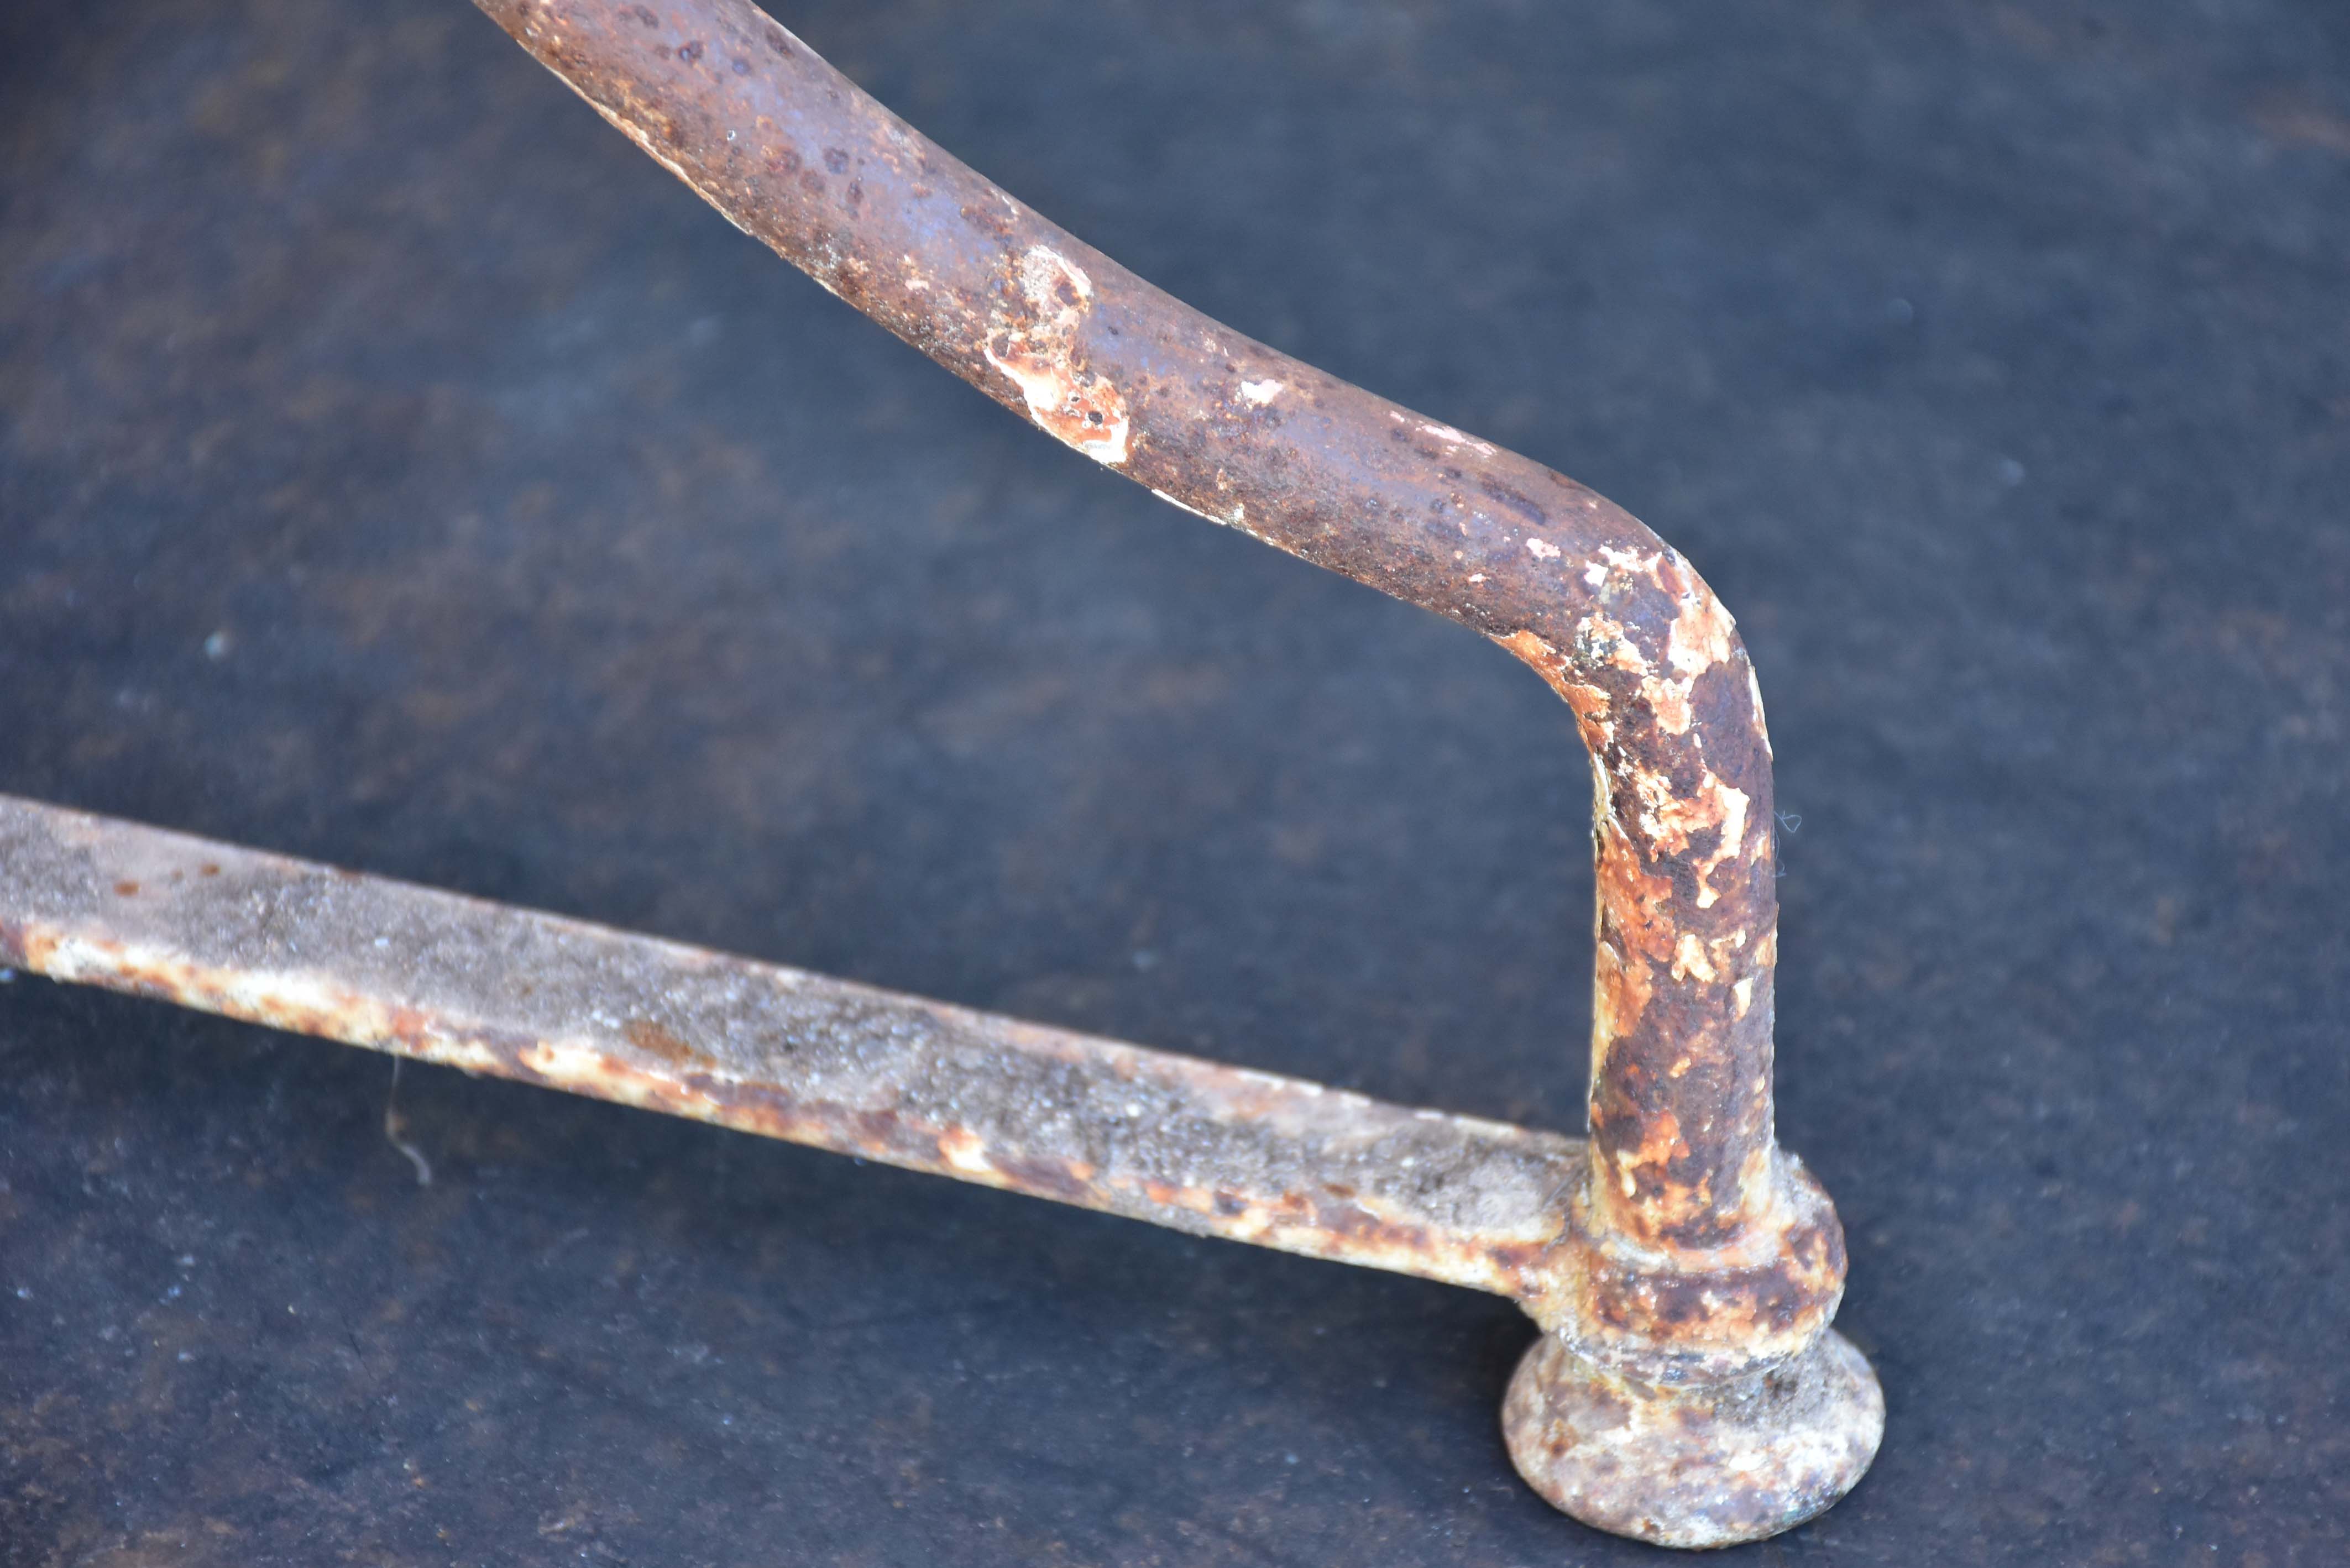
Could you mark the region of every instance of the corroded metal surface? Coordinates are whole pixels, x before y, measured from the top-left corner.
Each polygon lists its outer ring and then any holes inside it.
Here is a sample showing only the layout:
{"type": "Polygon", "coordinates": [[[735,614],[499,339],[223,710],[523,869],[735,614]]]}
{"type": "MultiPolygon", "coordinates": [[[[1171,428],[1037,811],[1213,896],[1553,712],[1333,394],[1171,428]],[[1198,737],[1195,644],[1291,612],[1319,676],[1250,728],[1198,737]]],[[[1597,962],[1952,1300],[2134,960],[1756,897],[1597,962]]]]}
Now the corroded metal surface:
{"type": "Polygon", "coordinates": [[[1396,1106],[1320,1085],[1013,1021],[809,973],[0,795],[0,963],[308,1034],[667,1113],[1168,1226],[1507,1294],[1528,1290],[1528,1271],[1558,1232],[1559,1195],[1577,1168],[1578,1139],[1396,1106]]]}
{"type": "Polygon", "coordinates": [[[1866,1469],[1883,1434],[1883,1394],[1864,1355],[1831,1329],[1792,1362],[1694,1389],[1659,1390],[1580,1358],[1555,1335],[1544,1335],[1523,1356],[1505,1397],[1503,1420],[1513,1462],[1525,1480],[1555,1507],[1602,1529],[1672,1547],[1695,1549],[1724,1546],[1779,1533],[1823,1512],[1845,1495],[1866,1469]]]}
{"type": "Polygon", "coordinates": [[[1689,563],[1631,515],[1561,473],[1317,371],[1194,312],[1061,230],[930,142],[744,0],[648,5],[600,0],[477,0],[505,30],[646,151],[735,223],[862,312],[1055,438],[1190,512],[1470,626],[1530,664],[1568,704],[1594,760],[1598,899],[1588,1162],[1571,1237],[1548,1272],[1607,1286],[1531,1292],[1536,1319],[1627,1373],[1667,1379],[1783,1360],[1832,1317],[1845,1268],[1832,1209],[1773,1148],[1771,1061],[1776,933],[1771,761],[1759,687],[1730,615],[1689,563]]]}
{"type": "MultiPolygon", "coordinates": [[[[1729,603],[1763,674],[1783,811],[1778,1132],[1837,1198],[1854,1279],[1835,1326],[1879,1355],[1897,1438],[1854,1495],[1757,1563],[2350,1563],[2350,1160],[2322,1153],[2350,1122],[2345,737],[2350,737],[2350,400],[2338,330],[2350,251],[2350,11],[2293,0],[2211,5],[1641,4],[762,4],[902,116],[1149,279],[1304,358],[1599,486],[1682,548],[1729,603]]],[[[891,342],[716,217],[484,20],[452,0],[32,0],[2,11],[0,787],[1419,1103],[1577,1132],[1584,989],[1581,755],[1536,687],[1477,639],[1104,483],[1093,466],[891,342]]],[[[1531,1327],[1503,1298],[1226,1245],[506,1084],[410,1068],[399,1095],[432,1188],[380,1136],[388,1060],[28,977],[0,988],[0,1541],[31,1563],[735,1563],[759,1540],[812,1562],[1654,1568],[1653,1549],[1581,1530],[1520,1485],[1491,1427],[1531,1327]]]]}
{"type": "Polygon", "coordinates": [[[1504,1421],[1516,1463],[1551,1501],[1607,1528],[1677,1544],[1711,1544],[1779,1531],[1843,1494],[1873,1456],[1882,1411],[1865,1362],[1827,1332],[1845,1279],[1844,1241],[1826,1195],[1773,1139],[1771,1062],[1776,929],[1770,750],[1757,680],[1729,613],[1685,560],[1620,508],[1544,466],[1331,378],[1198,315],[1058,229],[932,145],[743,0],[651,6],[596,0],[478,0],[531,53],[722,213],[840,296],[1058,440],[1183,509],[1473,628],[1532,666],[1568,705],[1594,762],[1597,917],[1587,1141],[1469,1122],[591,928],[21,804],[6,808],[0,950],[40,971],[1290,1251],[1419,1274],[1514,1296],[1547,1331],[1504,1421]],[[1693,1526],[1689,1497],[1706,1486],[1713,1512],[1693,1526]]]}

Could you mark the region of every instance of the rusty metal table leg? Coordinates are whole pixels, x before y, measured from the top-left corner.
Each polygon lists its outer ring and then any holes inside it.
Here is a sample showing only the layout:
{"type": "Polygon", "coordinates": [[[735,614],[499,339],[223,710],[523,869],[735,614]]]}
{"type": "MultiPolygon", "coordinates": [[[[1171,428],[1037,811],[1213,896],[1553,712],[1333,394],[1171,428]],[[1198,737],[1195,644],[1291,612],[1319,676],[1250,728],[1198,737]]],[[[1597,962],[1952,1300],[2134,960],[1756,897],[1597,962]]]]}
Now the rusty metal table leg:
{"type": "Polygon", "coordinates": [[[1558,472],[1287,358],[1185,307],[1021,204],[912,130],[746,0],[476,0],[522,46],[730,221],[1039,429],[1184,509],[1470,626],[1531,666],[1568,704],[1593,759],[1598,903],[1587,1141],[1471,1123],[491,907],[14,803],[6,808],[0,939],[25,966],[248,1017],[1295,1251],[1430,1275],[1515,1296],[1546,1332],[1512,1383],[1503,1422],[1520,1472],[1556,1506],[1603,1528],[1686,1547],[1768,1536],[1831,1506],[1866,1470],[1882,1430],[1883,1401],[1865,1360],[1829,1328],[1845,1277],[1843,1238],[1826,1196],[1773,1137],[1772,1075],[1776,922],[1770,752],[1758,684],[1730,615],[1690,566],[1634,517],[1558,472]]]}

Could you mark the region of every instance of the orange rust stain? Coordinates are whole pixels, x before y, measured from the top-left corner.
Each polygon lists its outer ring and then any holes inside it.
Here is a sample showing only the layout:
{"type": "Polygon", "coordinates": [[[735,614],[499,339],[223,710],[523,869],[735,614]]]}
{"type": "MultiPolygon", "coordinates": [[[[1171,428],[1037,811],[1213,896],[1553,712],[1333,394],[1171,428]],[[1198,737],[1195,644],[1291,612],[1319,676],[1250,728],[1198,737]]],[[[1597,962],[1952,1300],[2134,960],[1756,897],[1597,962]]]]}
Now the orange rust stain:
{"type": "MultiPolygon", "coordinates": [[[[1727,787],[1710,770],[1703,775],[1696,794],[1687,798],[1673,793],[1672,782],[1659,774],[1641,772],[1633,778],[1637,794],[1644,807],[1642,826],[1650,834],[1653,856],[1679,856],[1690,848],[1690,834],[1720,826],[1733,808],[1724,795],[1727,787]]],[[[1743,795],[1735,808],[1742,819],[1743,795]]]]}
{"type": "Polygon", "coordinates": [[[1692,1152],[1683,1135],[1677,1116],[1669,1110],[1658,1112],[1648,1123],[1640,1145],[1628,1156],[1632,1164],[1642,1167],[1661,1168],[1672,1160],[1688,1158],[1692,1152]]]}
{"type": "Polygon", "coordinates": [[[1091,1168],[1086,1162],[1046,1156],[997,1156],[994,1165],[1006,1189],[1086,1207],[1099,1207],[1105,1199],[1088,1186],[1091,1168]]]}
{"type": "Polygon", "coordinates": [[[1077,328],[1092,307],[1093,286],[1081,268],[1047,246],[1035,245],[1017,259],[1013,279],[1024,306],[1016,316],[1002,311],[982,349],[986,361],[1016,386],[1034,422],[1066,443],[1106,464],[1122,464],[1129,454],[1131,431],[1128,401],[1114,384],[1078,365],[1077,328]]]}
{"type": "Polygon", "coordinates": [[[1611,697],[1603,688],[1574,680],[1569,659],[1561,650],[1531,630],[1522,630],[1493,640],[1531,667],[1573,710],[1586,743],[1595,748],[1612,742],[1611,697]]]}
{"type": "Polygon", "coordinates": [[[1019,386],[1034,421],[1057,439],[1107,462],[1122,462],[1128,450],[1129,416],[1126,400],[1114,385],[1097,376],[1076,370],[1064,350],[1055,348],[1040,350],[1012,337],[991,341],[986,349],[988,361],[1019,386]]]}
{"type": "Polygon", "coordinates": [[[1565,696],[1563,681],[1568,661],[1559,649],[1531,630],[1521,630],[1494,640],[1533,669],[1565,696]]]}
{"type": "Polygon", "coordinates": [[[1654,993],[1650,965],[1636,959],[1628,961],[1619,954],[1612,942],[1603,938],[1596,943],[1594,1008],[1594,1039],[1595,1072],[1604,1057],[1607,1043],[1630,1034],[1637,1027],[1654,993]]]}
{"type": "Polygon", "coordinates": [[[1697,909],[1710,909],[1721,897],[1709,879],[1722,862],[1739,854],[1745,840],[1749,797],[1706,769],[1694,794],[1686,797],[1676,793],[1670,779],[1657,772],[1635,769],[1629,778],[1640,805],[1639,825],[1648,837],[1651,857],[1677,857],[1689,851],[1692,835],[1711,829],[1719,830],[1714,850],[1696,863],[1697,909]]]}
{"type": "Polygon", "coordinates": [[[690,1084],[661,1075],[650,1073],[602,1053],[559,1047],[542,1042],[529,1045],[516,1054],[516,1064],[546,1082],[618,1103],[665,1108],[697,1119],[740,1126],[751,1120],[750,1107],[730,1105],[690,1084]]]}
{"type": "Polygon", "coordinates": [[[120,880],[113,884],[113,891],[120,897],[133,897],[140,892],[140,886],[138,882],[130,880],[120,880]]]}
{"type": "Polygon", "coordinates": [[[1572,710],[1585,744],[1595,755],[1616,742],[1611,699],[1604,689],[1574,680],[1569,659],[1563,651],[1529,629],[1493,639],[1501,646],[1532,668],[1572,710]]]}
{"type": "Polygon", "coordinates": [[[708,1058],[660,1023],[646,1018],[631,1018],[623,1024],[622,1034],[633,1047],[663,1061],[679,1065],[696,1064],[707,1062],[708,1058]]]}
{"type": "Polygon", "coordinates": [[[1741,1189],[1750,1197],[1749,1208],[1758,1213],[1772,1202],[1772,1187],[1770,1170],[1773,1156],[1773,1139],[1765,1138],[1751,1151],[1742,1164],[1739,1175],[1741,1189]]]}
{"type": "Polygon", "coordinates": [[[1609,695],[1600,688],[1583,683],[1566,682],[1558,687],[1559,691],[1584,726],[1586,736],[1592,733],[1595,727],[1607,727],[1611,707],[1609,695]]]}
{"type": "Polygon", "coordinates": [[[956,1171],[976,1174],[993,1170],[992,1162],[987,1158],[985,1141],[967,1127],[948,1127],[938,1135],[937,1144],[941,1158],[956,1171]]]}
{"type": "Polygon", "coordinates": [[[1611,819],[1602,821],[1597,836],[1596,881],[1607,928],[1627,946],[1627,956],[1638,955],[1658,963],[1669,963],[1678,942],[1679,929],[1669,911],[1674,891],[1669,880],[1645,870],[1639,854],[1621,827],[1611,819]]]}
{"type": "Polygon", "coordinates": [[[1629,637],[1622,624],[1604,614],[1595,612],[1577,622],[1577,640],[1593,659],[1635,675],[1648,675],[1652,667],[1648,658],[1629,637]]]}

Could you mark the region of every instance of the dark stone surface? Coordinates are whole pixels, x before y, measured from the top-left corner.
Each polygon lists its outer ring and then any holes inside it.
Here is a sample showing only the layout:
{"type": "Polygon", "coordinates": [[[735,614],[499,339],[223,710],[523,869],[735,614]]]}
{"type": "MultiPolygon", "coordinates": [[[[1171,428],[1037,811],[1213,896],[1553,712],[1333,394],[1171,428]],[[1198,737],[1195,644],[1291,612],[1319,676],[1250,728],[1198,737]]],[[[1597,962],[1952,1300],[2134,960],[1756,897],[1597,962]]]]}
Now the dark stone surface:
{"type": "MultiPolygon", "coordinates": [[[[783,19],[951,149],[1124,262],[1246,332],[1595,483],[1679,544],[1741,615],[1774,719],[1784,834],[1781,1131],[1835,1193],[1853,1242],[1845,1328],[1877,1358],[1892,1413],[1876,1472],[1832,1515],[1738,1562],[2335,1564],[2350,1557],[2350,1079],[2345,775],[2350,620],[2350,12],[2326,0],[2013,4],[862,4],[827,0],[783,19]]],[[[14,6],[0,16],[0,787],[1465,1111],[1575,1126],[1589,940],[1584,761],[1549,693],[1490,645],[1168,509],[992,408],[738,236],[456,0],[14,6]]],[[[432,1187],[384,1140],[382,1059],[22,978],[0,991],[0,1549],[8,1563],[1522,1563],[1652,1559],[1555,1516],[1511,1476],[1495,1410],[1529,1327],[1502,1301],[1225,1246],[502,1085],[411,1071],[400,1090],[432,1187]]]]}

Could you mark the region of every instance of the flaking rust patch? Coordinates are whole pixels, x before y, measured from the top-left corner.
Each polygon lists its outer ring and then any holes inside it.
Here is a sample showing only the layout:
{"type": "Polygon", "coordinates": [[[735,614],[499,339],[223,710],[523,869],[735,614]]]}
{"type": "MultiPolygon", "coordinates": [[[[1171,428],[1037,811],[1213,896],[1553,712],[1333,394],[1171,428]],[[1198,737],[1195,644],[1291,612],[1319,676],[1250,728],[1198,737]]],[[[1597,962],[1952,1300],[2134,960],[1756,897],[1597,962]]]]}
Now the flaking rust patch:
{"type": "Polygon", "coordinates": [[[1678,981],[1692,976],[1703,982],[1713,983],[1718,978],[1716,971],[1700,938],[1693,933],[1683,931],[1679,940],[1670,971],[1673,978],[1678,981]]]}
{"type": "Polygon", "coordinates": [[[1603,932],[1596,943],[1592,1048],[1595,1071],[1603,1071],[1609,1048],[1616,1040],[1627,1036],[1637,1028],[1655,992],[1651,967],[1648,962],[1623,955],[1603,932]]]}
{"type": "Polygon", "coordinates": [[[1023,304],[1018,315],[1001,309],[983,351],[988,363],[1018,387],[1035,424],[1084,454],[1107,465],[1123,464],[1130,452],[1130,419],[1125,397],[1108,380],[1076,365],[1077,330],[1094,303],[1093,285],[1083,270],[1048,246],[1035,245],[1018,259],[1013,280],[1023,304]]]}
{"type": "Polygon", "coordinates": [[[1669,879],[1645,870],[1639,851],[1609,811],[1597,818],[1596,875],[1601,915],[1600,940],[1616,941],[1627,960],[1645,960],[1653,964],[1669,963],[1680,934],[1673,908],[1673,888],[1669,879]]]}
{"type": "Polygon", "coordinates": [[[1684,574],[1680,586],[1679,612],[1668,633],[1668,662],[1679,675],[1693,678],[1731,657],[1736,623],[1721,602],[1691,574],[1684,574]]]}
{"type": "MultiPolygon", "coordinates": [[[[1596,763],[1602,752],[1615,744],[1616,735],[1609,695],[1605,690],[1580,680],[1565,653],[1530,629],[1495,638],[1497,643],[1534,669],[1572,709],[1582,735],[1596,763]]],[[[1600,787],[1604,793],[1606,785],[1604,768],[1600,772],[1600,787]]],[[[1471,582],[1482,581],[1483,574],[1471,575],[1471,582]]]]}
{"type": "Polygon", "coordinates": [[[1712,828],[1719,830],[1715,850],[1695,861],[1697,909],[1710,909],[1721,896],[1710,884],[1711,876],[1726,860],[1739,854],[1744,840],[1751,797],[1706,769],[1692,796],[1677,795],[1669,778],[1653,771],[1635,770],[1632,782],[1640,805],[1639,825],[1649,841],[1651,856],[1679,856],[1689,850],[1691,834],[1712,828]]]}
{"type": "Polygon", "coordinates": [[[1642,697],[1653,714],[1657,724],[1664,732],[1676,736],[1686,734],[1693,721],[1690,695],[1694,679],[1674,681],[1652,676],[1643,676],[1640,688],[1642,697]]]}
{"type": "Polygon", "coordinates": [[[940,1133],[937,1142],[941,1158],[954,1170],[966,1175],[984,1175],[994,1172],[995,1167],[989,1158],[985,1141],[970,1128],[950,1127],[940,1133]]]}
{"type": "MultiPolygon", "coordinates": [[[[1676,737],[1689,733],[1693,722],[1692,698],[1698,679],[1717,665],[1731,659],[1736,647],[1734,620],[1712,592],[1676,556],[1659,556],[1646,563],[1647,575],[1677,597],[1679,609],[1667,633],[1666,665],[1680,678],[1675,680],[1642,670],[1641,694],[1661,729],[1676,737]]],[[[1762,724],[1759,692],[1754,691],[1758,730],[1762,724]]],[[[1611,563],[1622,568],[1610,552],[1611,563]]]]}
{"type": "Polygon", "coordinates": [[[1581,618],[1576,625],[1576,646],[1586,660],[1595,665],[1609,665],[1631,674],[1645,675],[1652,669],[1648,659],[1620,623],[1604,613],[1596,611],[1581,618]]]}

